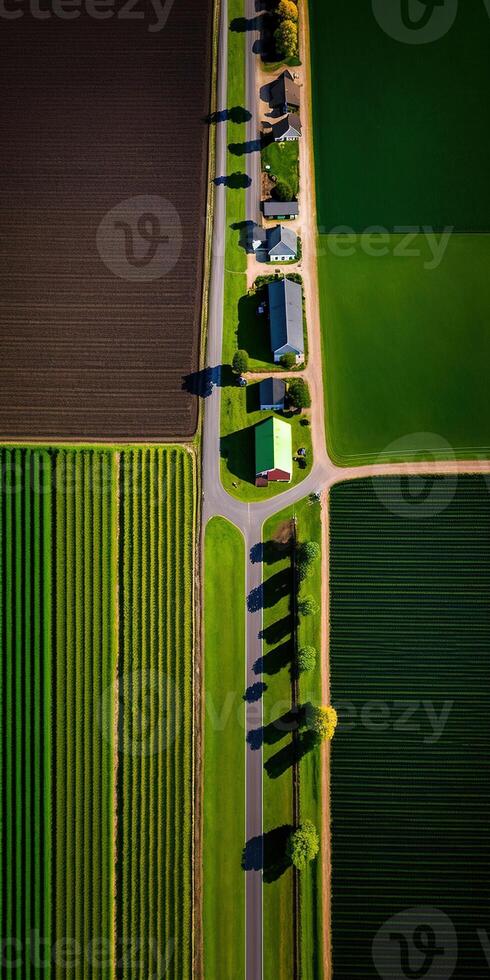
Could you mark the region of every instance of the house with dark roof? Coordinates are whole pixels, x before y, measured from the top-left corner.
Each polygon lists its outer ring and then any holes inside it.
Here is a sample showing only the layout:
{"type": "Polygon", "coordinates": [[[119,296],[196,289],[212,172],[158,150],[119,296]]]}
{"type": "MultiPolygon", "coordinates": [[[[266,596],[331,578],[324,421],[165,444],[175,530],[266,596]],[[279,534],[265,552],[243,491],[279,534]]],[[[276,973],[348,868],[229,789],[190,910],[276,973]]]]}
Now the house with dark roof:
{"type": "Polygon", "coordinates": [[[298,245],[298,239],[296,233],[291,229],[285,228],[278,224],[276,227],[268,230],[267,235],[267,250],[269,261],[274,262],[284,262],[293,260],[297,257],[298,245]]]}
{"type": "Polygon", "coordinates": [[[260,382],[259,390],[260,404],[260,410],[264,410],[283,411],[285,406],[286,384],[282,379],[270,377],[260,382]]]}
{"type": "Polygon", "coordinates": [[[279,363],[282,356],[288,353],[294,354],[296,358],[296,363],[300,363],[304,358],[303,298],[302,285],[284,277],[268,284],[268,296],[271,348],[275,363],[279,363]]]}
{"type": "Polygon", "coordinates": [[[271,482],[290,482],[292,475],[292,431],[290,423],[273,416],[256,425],[255,430],[255,454],[256,486],[266,486],[271,482]]]}
{"type": "Polygon", "coordinates": [[[285,114],[290,111],[299,110],[301,103],[300,87],[294,82],[293,75],[286,69],[270,86],[269,104],[273,109],[278,110],[281,114],[285,114]]]}
{"type": "Polygon", "coordinates": [[[273,138],[275,142],[295,141],[301,137],[301,122],[299,116],[291,113],[275,123],[273,123],[271,129],[273,138]]]}
{"type": "Polygon", "coordinates": [[[264,218],[271,220],[291,220],[295,218],[299,215],[299,205],[297,201],[288,202],[284,202],[273,200],[263,202],[263,210],[264,218]]]}

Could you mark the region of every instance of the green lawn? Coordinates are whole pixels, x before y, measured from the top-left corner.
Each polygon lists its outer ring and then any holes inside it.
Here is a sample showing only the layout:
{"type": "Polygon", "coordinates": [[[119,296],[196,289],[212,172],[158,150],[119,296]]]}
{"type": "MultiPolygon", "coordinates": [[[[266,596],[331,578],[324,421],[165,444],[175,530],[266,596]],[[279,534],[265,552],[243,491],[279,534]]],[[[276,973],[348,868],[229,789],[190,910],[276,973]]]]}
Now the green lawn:
{"type": "MultiPolygon", "coordinates": [[[[353,980],[379,980],[379,976],[403,976],[397,967],[392,975],[373,956],[373,939],[384,925],[384,964],[386,968],[389,933],[407,932],[408,921],[390,917],[404,909],[437,908],[448,916],[457,935],[458,961],[454,975],[459,980],[485,980],[489,975],[480,923],[487,922],[490,903],[490,854],[487,837],[490,812],[490,741],[487,720],[490,706],[490,500],[487,480],[478,476],[428,479],[423,493],[420,480],[389,478],[350,481],[334,487],[330,496],[331,540],[331,679],[333,703],[339,708],[339,726],[332,745],[332,891],[333,976],[353,980]]],[[[452,967],[441,954],[435,975],[453,976],[452,967]]],[[[425,913],[413,921],[410,932],[433,921],[425,913]]],[[[421,961],[412,956],[412,976],[421,961]]],[[[448,929],[442,946],[448,952],[448,929]]]]}
{"type": "Polygon", "coordinates": [[[261,160],[262,170],[265,170],[266,165],[271,165],[270,176],[275,176],[278,181],[286,181],[291,187],[294,199],[297,195],[299,190],[299,141],[293,141],[291,142],[271,142],[261,150],[261,160]]]}
{"type": "MultiPolygon", "coordinates": [[[[314,540],[321,543],[321,525],[320,504],[307,498],[277,514],[265,524],[263,538],[266,543],[264,571],[264,625],[266,633],[263,645],[264,682],[268,685],[263,697],[265,725],[284,715],[291,702],[291,677],[292,627],[290,603],[291,576],[290,571],[290,557],[286,548],[277,542],[287,521],[296,516],[298,541],[314,540]]],[[[264,940],[266,980],[293,975],[292,873],[290,868],[285,867],[282,874],[264,884],[264,940]]],[[[321,864],[318,858],[303,874],[301,880],[301,976],[307,980],[316,980],[322,976],[322,885],[321,864]]],[[[288,768],[276,779],[264,774],[264,827],[267,832],[290,824],[292,820],[292,769],[288,768]]],[[[317,751],[306,753],[300,763],[300,810],[302,819],[311,819],[320,831],[322,825],[320,757],[317,751]]],[[[300,702],[321,702],[320,644],[320,614],[310,617],[301,617],[298,627],[298,645],[315,645],[319,655],[316,669],[300,679],[300,702]]],[[[317,562],[301,592],[313,595],[321,603],[321,563],[317,562]]],[[[264,745],[264,761],[270,759],[287,745],[290,736],[286,733],[284,738],[264,745]]],[[[276,834],[275,849],[280,845],[281,834],[276,834]]]]}
{"type": "MultiPolygon", "coordinates": [[[[245,189],[241,188],[228,188],[226,194],[225,276],[224,289],[224,326],[222,358],[224,363],[230,363],[237,346],[236,341],[239,302],[247,289],[247,259],[245,250],[239,245],[244,233],[246,214],[245,189]]],[[[245,46],[243,33],[235,31],[228,31],[228,107],[246,106],[245,83],[245,46]]],[[[246,123],[237,123],[227,120],[227,138],[228,146],[246,142],[246,123]]],[[[244,16],[244,0],[229,0],[228,11],[230,21],[244,16]]],[[[227,156],[227,175],[241,170],[242,158],[228,151],[227,156]]]]}
{"type": "Polygon", "coordinates": [[[424,236],[419,236],[410,246],[421,251],[418,257],[395,256],[394,248],[400,245],[401,236],[392,236],[377,245],[388,249],[388,255],[368,256],[357,238],[355,246],[344,238],[343,250],[352,249],[353,254],[332,255],[332,239],[324,236],[319,239],[320,296],[324,354],[327,430],[330,455],[341,465],[366,463],[379,458],[385,461],[436,455],[462,458],[487,457],[490,450],[490,405],[486,367],[490,361],[490,237],[482,235],[452,236],[438,268],[431,268],[432,254],[424,236]]]}
{"type": "MultiPolygon", "coordinates": [[[[318,221],[322,232],[344,224],[360,231],[374,224],[393,230],[400,225],[430,225],[439,228],[450,225],[461,231],[487,231],[490,227],[490,199],[488,173],[490,166],[490,129],[485,123],[489,91],[488,69],[490,46],[488,11],[483,0],[464,0],[458,4],[457,21],[443,37],[428,44],[401,43],[380,27],[373,13],[374,4],[365,0],[310,2],[314,120],[318,221]]],[[[401,6],[399,0],[384,4],[387,15],[395,17],[401,6]]],[[[447,16],[451,3],[431,16],[447,16]]]]}
{"type": "Polygon", "coordinates": [[[223,485],[228,492],[242,500],[261,500],[278,494],[302,481],[310,472],[312,464],[311,430],[310,426],[302,426],[300,420],[303,416],[287,412],[283,414],[279,413],[265,412],[258,410],[259,400],[259,382],[253,382],[245,389],[232,386],[222,389],[222,402],[221,477],[223,485]],[[290,484],[272,484],[267,488],[255,488],[255,446],[254,425],[273,415],[290,420],[293,431],[293,456],[301,446],[307,449],[307,465],[305,469],[301,469],[298,462],[293,462],[293,478],[290,484]]]}
{"type": "Polygon", "coordinates": [[[245,549],[243,537],[236,528],[222,518],[213,518],[207,526],[205,537],[205,583],[204,587],[205,657],[204,679],[205,687],[204,830],[204,962],[206,976],[221,980],[244,978],[245,958],[245,877],[241,864],[245,835],[244,710],[243,695],[245,672],[245,549]]]}

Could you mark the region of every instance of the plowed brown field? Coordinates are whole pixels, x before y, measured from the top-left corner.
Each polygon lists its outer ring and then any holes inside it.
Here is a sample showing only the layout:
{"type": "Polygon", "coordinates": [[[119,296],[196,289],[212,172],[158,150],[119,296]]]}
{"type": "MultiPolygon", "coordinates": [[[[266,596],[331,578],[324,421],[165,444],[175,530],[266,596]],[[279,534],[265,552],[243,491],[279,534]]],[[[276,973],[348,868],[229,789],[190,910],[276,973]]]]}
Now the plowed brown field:
{"type": "MultiPolygon", "coordinates": [[[[165,28],[155,32],[155,7],[144,2],[92,4],[98,12],[113,13],[106,21],[90,17],[82,0],[65,9],[78,18],[66,21],[53,13],[53,3],[40,1],[46,19],[35,17],[29,0],[7,8],[22,16],[0,24],[0,439],[143,439],[186,438],[195,431],[197,398],[183,390],[183,377],[198,369],[207,162],[212,0],[174,0],[165,28]],[[99,255],[97,233],[104,216],[123,201],[142,195],[165,199],[177,215],[162,252],[162,262],[173,266],[160,278],[148,278],[146,265],[128,264],[130,279],[116,276],[99,255]]],[[[150,246],[132,229],[134,248],[129,257],[146,257],[150,246]]]]}

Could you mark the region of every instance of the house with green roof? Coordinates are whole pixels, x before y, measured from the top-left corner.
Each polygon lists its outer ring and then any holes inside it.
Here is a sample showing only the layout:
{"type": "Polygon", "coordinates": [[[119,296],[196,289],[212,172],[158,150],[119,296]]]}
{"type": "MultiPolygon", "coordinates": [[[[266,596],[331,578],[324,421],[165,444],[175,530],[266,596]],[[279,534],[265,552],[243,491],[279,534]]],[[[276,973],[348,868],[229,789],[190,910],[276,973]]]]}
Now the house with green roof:
{"type": "Polygon", "coordinates": [[[271,417],[256,425],[255,430],[255,454],[256,486],[266,486],[271,482],[290,482],[292,475],[292,430],[289,422],[275,417],[271,417]]]}

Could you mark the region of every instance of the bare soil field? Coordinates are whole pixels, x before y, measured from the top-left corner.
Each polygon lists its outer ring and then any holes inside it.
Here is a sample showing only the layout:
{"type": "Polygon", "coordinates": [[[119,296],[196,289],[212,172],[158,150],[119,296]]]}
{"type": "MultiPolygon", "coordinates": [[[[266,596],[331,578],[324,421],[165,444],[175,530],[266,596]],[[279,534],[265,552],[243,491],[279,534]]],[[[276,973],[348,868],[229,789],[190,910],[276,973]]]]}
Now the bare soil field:
{"type": "Polygon", "coordinates": [[[183,388],[183,378],[198,369],[206,192],[212,0],[154,4],[128,3],[41,5],[43,19],[27,1],[8,9],[20,17],[1,20],[0,49],[0,439],[144,439],[185,438],[194,434],[198,399],[183,388]],[[157,31],[157,16],[168,13],[167,25],[157,31]],[[58,16],[62,9],[78,16],[69,21],[58,16]],[[108,18],[96,20],[94,10],[108,18]]]}

